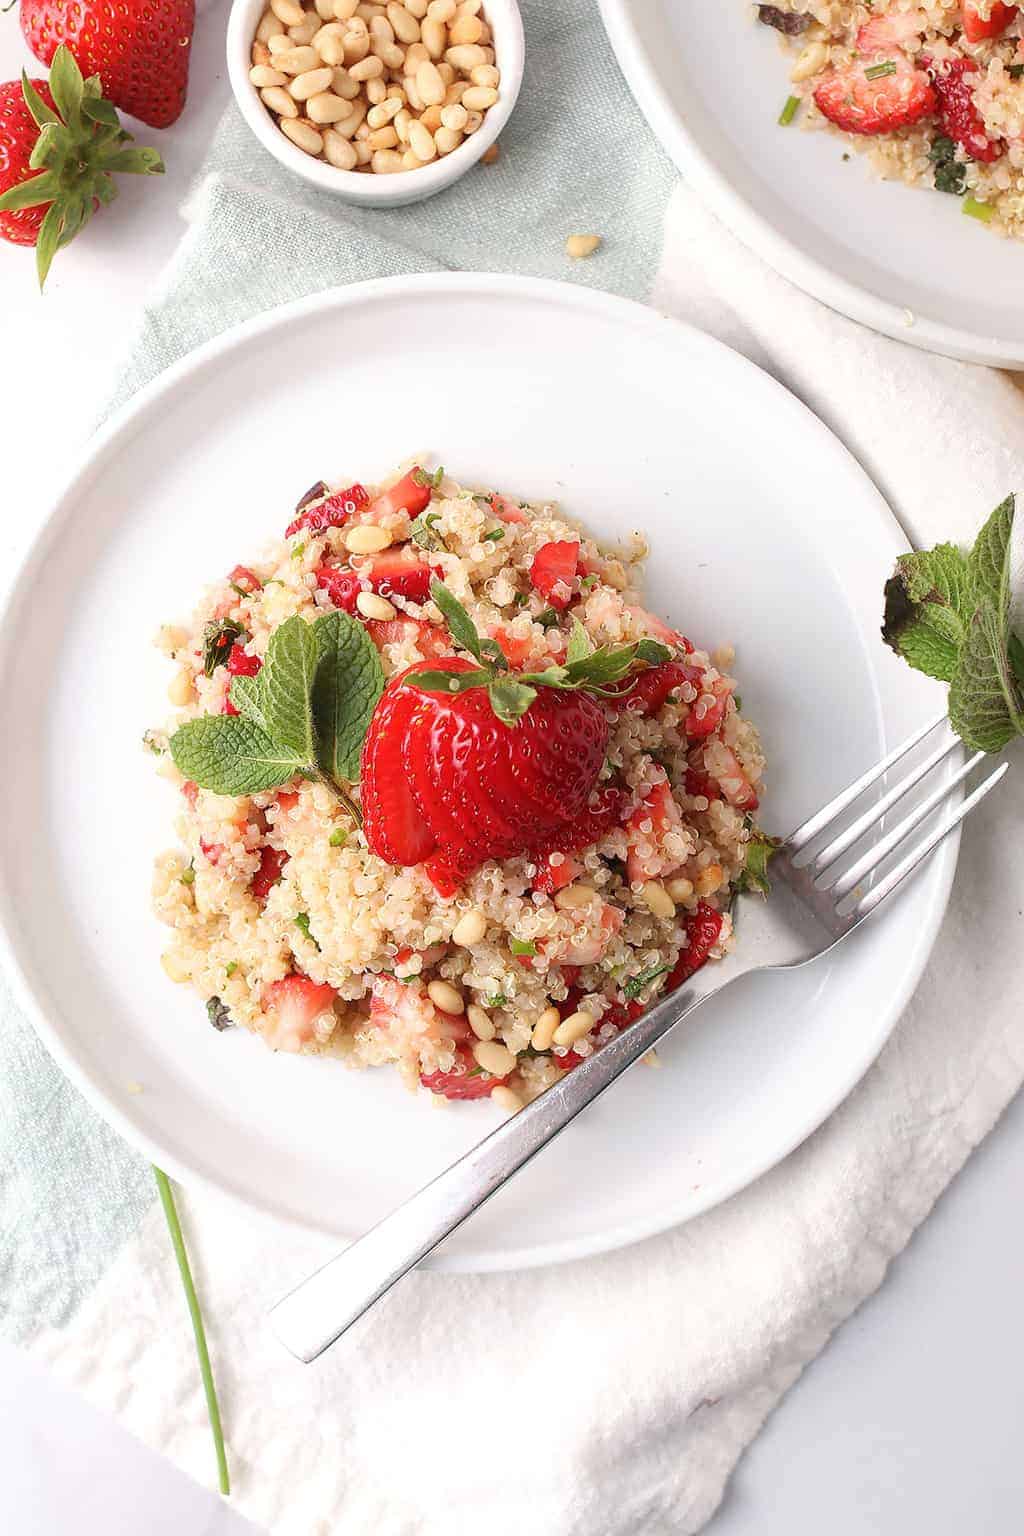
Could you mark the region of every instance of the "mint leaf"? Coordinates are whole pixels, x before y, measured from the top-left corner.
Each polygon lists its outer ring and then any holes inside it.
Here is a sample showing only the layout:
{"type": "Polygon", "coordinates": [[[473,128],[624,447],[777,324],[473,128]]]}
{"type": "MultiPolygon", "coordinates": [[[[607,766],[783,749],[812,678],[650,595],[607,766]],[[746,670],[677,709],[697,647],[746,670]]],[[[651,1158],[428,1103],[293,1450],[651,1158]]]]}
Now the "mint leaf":
{"type": "Polygon", "coordinates": [[[1024,733],[1024,700],[1019,682],[1010,664],[1008,629],[998,604],[986,597],[979,605],[960,653],[949,691],[949,712],[951,725],[969,748],[996,753],[1016,736],[1024,733]]]}
{"type": "Polygon", "coordinates": [[[537,696],[536,689],[526,683],[510,678],[496,678],[488,685],[488,696],[493,711],[500,721],[509,726],[515,726],[537,696]]]}
{"type": "Polygon", "coordinates": [[[756,890],[767,896],[770,890],[770,883],[768,879],[768,867],[770,859],[778,848],[780,840],[766,835],[755,829],[746,847],[745,864],[738,881],[740,890],[756,890]]]}
{"type": "Polygon", "coordinates": [[[413,522],[410,529],[410,537],[412,541],[422,548],[432,551],[440,550],[446,547],[441,536],[434,531],[434,526],[440,519],[441,514],[436,511],[427,510],[419,515],[413,522]]]}
{"type": "Polygon", "coordinates": [[[203,628],[203,668],[206,678],[211,677],[217,666],[225,664],[236,641],[246,633],[242,625],[232,619],[210,620],[203,628]]]}
{"type": "Polygon", "coordinates": [[[203,788],[225,795],[248,795],[276,787],[289,781],[303,765],[302,758],[287,748],[278,745],[252,721],[240,715],[236,716],[205,716],[182,725],[169,740],[172,757],[180,772],[203,788]]]}
{"type": "Polygon", "coordinates": [[[435,577],[431,579],[430,590],[431,597],[445,618],[454,641],[470,653],[479,661],[483,661],[479,636],[466,610],[445,585],[435,577]]]}
{"type": "Polygon", "coordinates": [[[319,658],[317,638],[312,627],[296,614],[273,631],[268,645],[264,666],[260,674],[262,703],[268,732],[275,742],[292,751],[301,765],[313,763],[315,755],[313,717],[311,695],[319,658]]]}
{"type": "Polygon", "coordinates": [[[572,627],[566,653],[566,662],[570,665],[582,661],[593,653],[594,649],[589,636],[579,619],[573,614],[572,621],[572,627]]]}
{"type": "Polygon", "coordinates": [[[672,653],[669,648],[660,642],[644,637],[639,640],[636,645],[636,659],[652,665],[662,664],[670,659],[672,653]]]}
{"type": "Polygon", "coordinates": [[[358,779],[362,746],[373,711],[384,689],[384,676],[379,654],[364,626],[345,612],[339,610],[316,619],[312,627],[319,657],[312,690],[312,703],[316,735],[316,759],[321,769],[337,780],[351,783],[358,779]]]}
{"type": "Polygon", "coordinates": [[[230,700],[241,716],[251,721],[269,736],[264,707],[260,673],[254,676],[237,675],[232,677],[229,689],[230,700]]]}
{"type": "Polygon", "coordinates": [[[967,559],[954,545],[942,544],[930,551],[903,555],[898,562],[894,576],[886,583],[883,640],[916,669],[941,680],[950,681],[956,668],[957,657],[973,612],[972,583],[967,559]]]}

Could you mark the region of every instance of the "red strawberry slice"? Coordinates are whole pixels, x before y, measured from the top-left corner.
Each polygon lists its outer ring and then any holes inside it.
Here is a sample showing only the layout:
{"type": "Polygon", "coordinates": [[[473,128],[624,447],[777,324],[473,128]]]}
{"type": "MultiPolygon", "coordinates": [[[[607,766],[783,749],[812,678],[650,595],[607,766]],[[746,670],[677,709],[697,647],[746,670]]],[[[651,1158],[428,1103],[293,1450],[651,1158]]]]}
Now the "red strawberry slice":
{"type": "Polygon", "coordinates": [[[1018,13],[1018,6],[1014,4],[1006,4],[1001,0],[993,0],[987,17],[983,17],[975,0],[963,0],[961,9],[963,32],[969,42],[975,43],[1002,35],[1018,13]]]}
{"type": "Polygon", "coordinates": [[[307,530],[314,535],[324,532],[327,528],[344,526],[352,517],[369,506],[370,498],[364,486],[357,483],[338,491],[310,505],[299,504],[298,514],[285,530],[286,538],[302,530],[307,530]]]}
{"type": "Polygon", "coordinates": [[[237,564],[228,574],[227,580],[231,585],[241,588],[246,594],[252,594],[262,589],[262,583],[251,569],[237,564]]]}
{"type": "Polygon", "coordinates": [[[591,803],[567,826],[557,831],[557,847],[543,842],[538,850],[538,858],[546,858],[553,852],[560,852],[567,855],[584,849],[598,842],[615,826],[621,822],[627,798],[623,790],[613,785],[606,785],[591,798],[591,803]]]}
{"type": "Polygon", "coordinates": [[[204,856],[211,865],[217,865],[225,851],[224,845],[220,843],[210,843],[203,839],[200,839],[200,848],[204,856]]]}
{"type": "Polygon", "coordinates": [[[507,1082],[507,1077],[495,1077],[485,1073],[477,1065],[469,1049],[461,1045],[456,1051],[456,1063],[448,1073],[438,1071],[420,1076],[420,1083],[430,1091],[451,1100],[472,1100],[489,1096],[493,1088],[507,1082]]]}
{"type": "Polygon", "coordinates": [[[495,492],[490,499],[491,510],[498,519],[507,524],[527,524],[529,519],[526,513],[518,503],[503,495],[495,492]]]}
{"type": "Polygon", "coordinates": [[[939,105],[940,121],[944,134],[955,141],[973,160],[991,164],[1005,152],[1005,144],[1000,140],[989,140],[982,117],[974,103],[972,86],[968,76],[978,73],[978,67],[972,58],[959,58],[929,64],[939,105]]]}
{"type": "Polygon", "coordinates": [[[323,564],[315,568],[314,574],[319,588],[326,591],[335,607],[341,609],[350,614],[355,614],[357,596],[362,589],[360,578],[354,571],[331,564],[323,564]]]}
{"type": "Polygon", "coordinates": [[[688,796],[704,796],[709,802],[722,798],[721,791],[716,780],[703,770],[688,768],[685,777],[685,791],[688,796]]]}
{"type": "Polygon", "coordinates": [[[412,471],[374,499],[371,506],[373,517],[394,516],[404,509],[410,518],[414,518],[429,505],[431,491],[429,478],[420,467],[416,466],[412,471]]]}
{"type": "Polygon", "coordinates": [[[669,833],[683,830],[681,812],[673,797],[667,777],[654,782],[643,801],[626,822],[629,847],[627,858],[627,875],[631,884],[660,878],[678,865],[679,859],[665,850],[665,839],[669,833]],[[645,830],[646,823],[650,823],[650,830],[645,830]]]}
{"type": "Polygon", "coordinates": [[[514,635],[501,625],[493,625],[489,631],[489,636],[496,641],[505,659],[512,669],[519,669],[524,665],[532,648],[532,640],[514,635]]]}
{"type": "Polygon", "coordinates": [[[866,55],[884,52],[889,54],[909,43],[919,42],[927,27],[927,19],[919,12],[893,13],[873,17],[859,29],[856,39],[856,49],[859,54],[866,55]]]}
{"type": "Polygon", "coordinates": [[[531,566],[530,577],[532,584],[552,606],[558,609],[565,609],[572,600],[572,586],[576,576],[579,553],[579,542],[553,541],[543,545],[538,549],[531,566]]]}
{"type": "Polygon", "coordinates": [[[720,727],[726,711],[730,695],[728,689],[717,683],[711,689],[715,702],[705,707],[701,702],[703,693],[687,714],[684,721],[684,730],[689,737],[700,739],[710,736],[720,727]]]}
{"type": "Polygon", "coordinates": [[[241,644],[233,644],[226,663],[227,671],[234,676],[256,676],[260,671],[263,664],[261,658],[249,654],[241,644]]]}
{"type": "Polygon", "coordinates": [[[534,890],[547,894],[552,894],[570,884],[583,872],[584,866],[573,857],[562,854],[553,856],[559,859],[558,863],[551,863],[553,855],[543,856],[541,864],[532,882],[534,890]]]}
{"type": "Polygon", "coordinates": [[[186,780],[181,786],[181,791],[187,802],[194,810],[198,795],[198,786],[194,781],[186,780]]]}
{"type": "Polygon", "coordinates": [[[406,617],[401,619],[368,621],[366,627],[372,639],[379,649],[389,644],[403,644],[413,641],[423,657],[433,659],[444,657],[451,658],[451,643],[446,632],[427,622],[406,617]]]}
{"type": "Polygon", "coordinates": [[[740,810],[747,812],[757,810],[759,803],[758,796],[733,752],[719,742],[716,746],[716,767],[721,793],[728,803],[740,810]]]}
{"type": "Polygon", "coordinates": [[[264,901],[273,887],[281,879],[284,868],[288,861],[288,855],[284,852],[265,844],[261,849],[259,866],[250,884],[251,893],[260,901],[264,901]]]}
{"type": "Polygon", "coordinates": [[[624,606],[643,633],[674,650],[681,649],[686,655],[694,652],[694,646],[687,637],[669,626],[656,615],[638,605],[628,604],[624,606]]]}
{"type": "Polygon", "coordinates": [[[617,703],[642,716],[654,715],[659,711],[671,694],[686,681],[699,686],[702,674],[699,669],[683,663],[665,662],[647,668],[636,676],[626,691],[618,696],[617,703]]]}
{"type": "Polygon", "coordinates": [[[298,802],[299,798],[298,792],[281,790],[277,796],[277,803],[281,812],[286,814],[290,812],[298,802]]]}
{"type": "Polygon", "coordinates": [[[845,131],[860,135],[873,135],[887,133],[920,121],[937,110],[937,97],[926,73],[918,69],[901,53],[883,63],[859,62],[825,74],[814,92],[814,101],[824,116],[845,131]],[[892,68],[883,73],[874,73],[891,64],[892,68]]]}
{"type": "Polygon", "coordinates": [[[315,1038],[313,1026],[317,1018],[332,1006],[336,994],[335,989],[325,984],[317,984],[300,973],[295,973],[269,984],[263,990],[261,1002],[265,1012],[271,1015],[270,1028],[265,1031],[265,1040],[275,1049],[294,1051],[315,1038]]]}
{"type": "Polygon", "coordinates": [[[705,964],[714,945],[718,942],[723,922],[722,914],[701,899],[694,913],[689,915],[685,925],[689,944],[682,950],[666,984],[666,992],[671,992],[677,988],[705,964]]]}
{"type": "Polygon", "coordinates": [[[364,743],[362,755],[361,794],[365,830],[371,851],[391,865],[410,866],[426,860],[436,849],[437,841],[419,809],[402,762],[403,749],[413,721],[422,708],[422,694],[400,686],[403,672],[390,683],[376,706],[364,743]]]}
{"type": "Polygon", "coordinates": [[[424,603],[429,599],[431,575],[443,576],[440,566],[431,566],[412,551],[399,548],[389,550],[369,558],[359,566],[359,575],[368,580],[372,590],[386,598],[397,595],[418,603],[424,603]]]}

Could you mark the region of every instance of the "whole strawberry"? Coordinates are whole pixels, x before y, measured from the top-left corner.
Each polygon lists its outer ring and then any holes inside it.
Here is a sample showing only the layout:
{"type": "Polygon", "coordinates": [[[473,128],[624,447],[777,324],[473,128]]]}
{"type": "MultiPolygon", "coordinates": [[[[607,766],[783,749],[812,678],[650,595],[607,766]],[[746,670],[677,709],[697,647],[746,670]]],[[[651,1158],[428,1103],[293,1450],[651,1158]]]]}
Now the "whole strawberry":
{"type": "Polygon", "coordinates": [[[20,16],[22,31],[31,50],[45,65],[50,63],[59,44],[68,45],[84,73],[99,75],[104,93],[118,108],[155,128],[167,127],[179,117],[185,105],[190,53],[195,16],[195,0],[101,0],[21,0],[20,16]]]}
{"type": "Polygon", "coordinates": [[[131,136],[121,129],[115,108],[102,95],[97,77],[84,80],[72,55],[63,46],[55,53],[49,83],[27,79],[0,85],[0,236],[14,243],[36,246],[38,276],[42,288],[56,249],[68,244],[101,205],[111,202],[117,193],[112,173],[161,174],[164,164],[156,150],[132,146],[131,136]]]}

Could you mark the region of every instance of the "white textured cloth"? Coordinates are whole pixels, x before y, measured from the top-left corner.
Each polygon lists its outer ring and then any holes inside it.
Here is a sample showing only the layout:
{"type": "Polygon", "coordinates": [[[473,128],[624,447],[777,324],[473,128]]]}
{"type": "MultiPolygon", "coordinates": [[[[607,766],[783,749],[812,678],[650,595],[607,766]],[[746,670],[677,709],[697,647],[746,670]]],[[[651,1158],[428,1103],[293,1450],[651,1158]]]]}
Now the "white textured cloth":
{"type": "MultiPolygon", "coordinates": [[[[331,1249],[193,1191],[181,1203],[213,1343],[239,1507],[276,1536],[374,1532],[374,1536],[584,1536],[684,1536],[710,1518],[736,1460],[776,1402],[837,1326],[881,1282],[886,1268],[1024,1077],[1024,1022],[1015,986],[1024,876],[1005,856],[1006,829],[1022,811],[1020,773],[969,823],[949,913],[924,979],[886,1049],[860,1086],[814,1137],[756,1185],[692,1224],[623,1252],[545,1271],[482,1277],[416,1274],[312,1369],[286,1359],[263,1323],[265,1305],[331,1249]]],[[[916,543],[971,536],[988,509],[1024,480],[1024,400],[1006,375],[924,355],[869,333],[825,310],[770,273],[679,188],[671,202],[654,301],[742,349],[804,397],[851,446],[885,490],[916,543]]],[[[152,1210],[66,1326],[46,1330],[32,1342],[57,1370],[201,1479],[210,1479],[211,1452],[187,1326],[159,1212],[152,1210]]]]}

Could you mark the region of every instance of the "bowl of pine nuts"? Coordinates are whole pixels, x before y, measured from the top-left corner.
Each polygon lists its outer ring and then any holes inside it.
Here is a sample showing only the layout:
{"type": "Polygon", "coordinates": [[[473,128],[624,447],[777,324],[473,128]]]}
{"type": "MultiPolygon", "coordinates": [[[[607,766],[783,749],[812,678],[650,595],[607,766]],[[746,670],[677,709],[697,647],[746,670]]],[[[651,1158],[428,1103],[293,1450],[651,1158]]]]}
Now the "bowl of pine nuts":
{"type": "Polygon", "coordinates": [[[420,201],[449,186],[479,161],[497,157],[497,139],[515,104],[523,76],[525,40],[517,0],[233,0],[227,40],[229,77],[240,110],[259,141],[282,165],[318,187],[353,203],[390,207],[420,201]]]}

